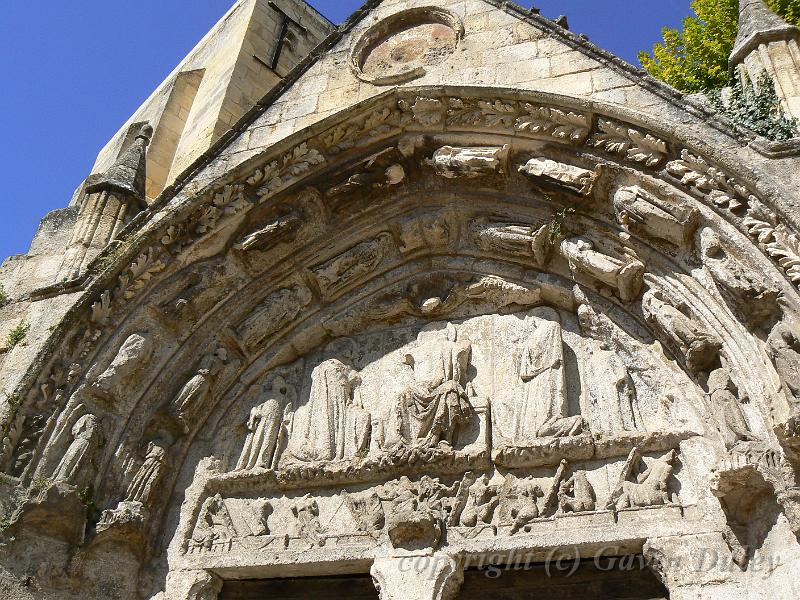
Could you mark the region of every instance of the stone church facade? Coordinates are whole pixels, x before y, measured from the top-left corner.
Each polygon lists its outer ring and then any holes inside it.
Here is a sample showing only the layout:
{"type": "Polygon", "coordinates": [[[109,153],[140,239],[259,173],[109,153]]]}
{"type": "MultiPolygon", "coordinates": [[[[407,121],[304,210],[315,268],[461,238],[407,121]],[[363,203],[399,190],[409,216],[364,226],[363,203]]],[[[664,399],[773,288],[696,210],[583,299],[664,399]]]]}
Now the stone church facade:
{"type": "MultiPolygon", "coordinates": [[[[680,94],[534,11],[496,0],[371,0],[337,30],[301,0],[240,0],[100,153],[96,166],[67,207],[47,215],[28,253],[3,262],[0,373],[0,595],[8,599],[215,600],[322,597],[443,600],[488,596],[653,600],[800,598],[800,289],[800,143],[772,143],[731,126],[700,99],[680,94]]],[[[760,0],[742,0],[740,34],[730,67],[772,72],[787,110],[800,117],[800,31],[781,22],[760,0]]]]}

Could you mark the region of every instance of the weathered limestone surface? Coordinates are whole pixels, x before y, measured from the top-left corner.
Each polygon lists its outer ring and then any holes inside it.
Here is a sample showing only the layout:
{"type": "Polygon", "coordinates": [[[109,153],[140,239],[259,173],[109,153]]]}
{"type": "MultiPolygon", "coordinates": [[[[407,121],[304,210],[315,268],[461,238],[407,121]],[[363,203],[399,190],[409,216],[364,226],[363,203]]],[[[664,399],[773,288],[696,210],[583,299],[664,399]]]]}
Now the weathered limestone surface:
{"type": "Polygon", "coordinates": [[[9,301],[0,311],[4,332],[28,324],[28,334],[0,352],[0,595],[13,599],[228,600],[247,585],[294,577],[371,576],[382,599],[457,600],[468,568],[483,562],[551,566],[553,559],[585,558],[579,577],[599,600],[616,596],[592,567],[593,559],[638,560],[650,571],[645,598],[786,600],[800,597],[795,575],[800,565],[800,328],[800,231],[798,158],[733,130],[690,100],[644,76],[547,19],[495,0],[372,1],[284,80],[328,26],[302,2],[239,2],[176,73],[130,122],[138,124],[121,156],[115,139],[71,207],[47,216],[28,255],[6,260],[0,273],[9,301]],[[268,77],[251,71],[251,56],[265,35],[286,52],[268,77]],[[159,127],[163,106],[187,110],[187,134],[159,127]],[[146,187],[169,182],[179,181],[154,201],[146,187]],[[275,86],[233,133],[224,131],[275,86]],[[222,135],[201,167],[185,168],[222,135]]]}

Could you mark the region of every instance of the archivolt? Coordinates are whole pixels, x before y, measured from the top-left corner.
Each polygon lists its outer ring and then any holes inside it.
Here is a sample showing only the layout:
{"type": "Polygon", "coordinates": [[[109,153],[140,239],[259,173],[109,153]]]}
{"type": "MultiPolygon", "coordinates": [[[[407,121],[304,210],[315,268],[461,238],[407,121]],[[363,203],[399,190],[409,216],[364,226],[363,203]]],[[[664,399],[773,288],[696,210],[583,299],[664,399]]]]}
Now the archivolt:
{"type": "Polygon", "coordinates": [[[660,290],[711,331],[728,331],[722,355],[741,373],[744,390],[762,403],[774,402],[779,383],[757,336],[750,336],[737,307],[728,303],[702,266],[700,233],[685,247],[649,237],[619,221],[611,199],[620,187],[639,185],[645,194],[690,206],[699,213],[699,230],[708,227],[733,247],[757,247],[764,259],[745,266],[764,274],[764,288],[780,291],[789,307],[796,307],[800,275],[800,243],[753,181],[748,182],[663,131],[605,107],[582,105],[568,98],[479,89],[450,93],[440,90],[394,91],[301,132],[191,198],[177,198],[127,234],[116,261],[97,280],[55,335],[27,382],[22,405],[7,434],[5,470],[29,480],[63,448],[71,419],[89,407],[126,426],[112,428],[96,482],[101,503],[118,499],[142,443],[165,429],[176,439],[172,460],[180,465],[206,417],[216,422],[262,372],[305,354],[329,340],[368,326],[374,320],[449,318],[465,307],[498,306],[497,296],[470,297],[470,288],[490,276],[525,291],[540,290],[542,301],[573,310],[584,300],[604,306],[609,314],[630,314],[642,325],[638,337],[649,336],[638,301],[626,302],[606,284],[574,275],[556,247],[548,248],[554,259],[480,244],[475,224],[523,224],[553,240],[588,234],[603,253],[621,261],[639,260],[647,266],[646,286],[660,290]],[[101,401],[80,394],[107,367],[127,338],[136,332],[151,336],[159,345],[153,364],[142,364],[126,397],[101,401]],[[221,348],[224,355],[201,418],[191,425],[175,419],[167,405],[197,370],[201,356],[210,365],[221,348]],[[482,147],[487,171],[445,159],[437,166],[430,162],[441,148],[482,147]],[[570,177],[521,172],[531,157],[551,160],[583,172],[578,186],[570,177]],[[761,364],[751,364],[747,356],[762,356],[761,364]]]}

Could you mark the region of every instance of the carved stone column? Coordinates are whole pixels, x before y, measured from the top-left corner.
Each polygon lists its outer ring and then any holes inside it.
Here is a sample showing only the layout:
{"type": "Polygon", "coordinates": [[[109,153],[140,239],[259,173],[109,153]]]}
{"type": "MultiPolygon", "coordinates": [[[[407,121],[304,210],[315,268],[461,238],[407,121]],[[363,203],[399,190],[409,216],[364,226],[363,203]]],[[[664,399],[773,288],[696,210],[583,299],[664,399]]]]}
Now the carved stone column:
{"type": "Polygon", "coordinates": [[[163,600],[216,600],[222,589],[223,583],[222,579],[213,574],[203,570],[197,571],[181,571],[171,572],[167,578],[167,585],[163,600]]]}
{"type": "Polygon", "coordinates": [[[131,145],[104,174],[89,176],[80,205],[79,214],[58,275],[59,280],[68,280],[79,276],[93,259],[113,240],[127,223],[147,206],[145,199],[146,153],[153,131],[149,125],[144,127],[131,145]]]}
{"type": "Polygon", "coordinates": [[[371,570],[372,577],[379,592],[381,600],[453,600],[459,592],[464,579],[464,571],[461,559],[442,553],[433,554],[412,554],[401,556],[376,559],[371,570]]]}

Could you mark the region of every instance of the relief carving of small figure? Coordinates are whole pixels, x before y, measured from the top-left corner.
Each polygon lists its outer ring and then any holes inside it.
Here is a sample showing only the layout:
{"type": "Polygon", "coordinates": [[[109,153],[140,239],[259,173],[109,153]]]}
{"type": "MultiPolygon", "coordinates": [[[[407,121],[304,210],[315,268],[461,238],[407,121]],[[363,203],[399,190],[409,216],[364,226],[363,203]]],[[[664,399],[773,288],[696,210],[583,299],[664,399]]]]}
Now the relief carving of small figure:
{"type": "Polygon", "coordinates": [[[389,449],[402,445],[409,446],[434,447],[441,444],[451,447],[455,445],[460,428],[471,420],[473,412],[465,387],[472,347],[468,340],[459,340],[455,327],[449,324],[445,332],[438,332],[431,337],[426,331],[419,335],[420,345],[406,355],[406,362],[413,370],[414,381],[396,398],[387,419],[385,448],[389,449]]]}
{"type": "Polygon", "coordinates": [[[460,525],[466,527],[474,527],[481,524],[487,525],[492,523],[494,513],[499,503],[498,491],[496,487],[489,485],[489,476],[485,474],[477,478],[469,487],[467,493],[467,501],[460,517],[460,525]]]}
{"type": "Polygon", "coordinates": [[[524,165],[519,167],[519,172],[532,177],[538,178],[584,196],[591,195],[594,185],[600,174],[600,166],[594,172],[577,166],[559,162],[544,158],[532,158],[524,165]]]}
{"type": "Polygon", "coordinates": [[[715,370],[709,375],[707,396],[710,406],[728,450],[732,450],[742,442],[758,441],[751,431],[744,414],[738,396],[738,389],[731,379],[729,372],[726,368],[720,368],[715,370]]]}
{"type": "Polygon", "coordinates": [[[146,452],[143,463],[134,476],[127,489],[126,502],[139,502],[147,507],[153,499],[153,495],[165,474],[168,462],[167,446],[163,441],[154,440],[149,443],[146,452]]]}
{"type": "Polygon", "coordinates": [[[228,540],[237,538],[238,534],[235,528],[229,512],[222,496],[218,494],[205,501],[200,513],[201,518],[196,527],[193,539],[196,543],[203,545],[206,549],[210,549],[216,540],[228,540]]]}
{"type": "Polygon", "coordinates": [[[347,492],[343,492],[342,497],[355,521],[359,531],[371,533],[379,532],[384,528],[386,521],[385,511],[379,495],[373,491],[356,494],[351,494],[347,492]]]}
{"type": "Polygon", "coordinates": [[[290,323],[300,314],[301,310],[312,302],[313,296],[310,290],[302,285],[278,290],[267,296],[254,312],[236,328],[244,345],[251,350],[255,350],[272,335],[290,323]]]}
{"type": "Polygon", "coordinates": [[[551,256],[552,250],[551,232],[547,223],[540,226],[510,223],[499,223],[491,222],[485,218],[481,218],[474,224],[473,228],[477,245],[485,251],[497,251],[532,259],[535,266],[542,268],[547,264],[551,256]]]}
{"type": "Polygon", "coordinates": [[[360,374],[339,359],[333,358],[320,363],[312,372],[312,381],[309,399],[302,412],[298,411],[286,453],[289,458],[302,462],[362,459],[369,451],[371,439],[371,416],[361,405],[357,387],[361,382],[360,374]]]}
{"type": "Polygon", "coordinates": [[[558,500],[560,510],[565,513],[590,512],[595,510],[596,504],[596,500],[593,488],[589,482],[585,471],[576,471],[569,479],[561,483],[559,487],[558,500]]]}
{"type": "Polygon", "coordinates": [[[677,454],[674,449],[661,458],[655,461],[643,471],[637,475],[634,482],[628,480],[631,476],[635,466],[641,461],[639,449],[635,448],[631,453],[624,468],[617,487],[613,493],[607,504],[608,508],[616,511],[629,508],[644,508],[671,504],[672,500],[669,490],[669,483],[674,473],[677,454]]]}
{"type": "Polygon", "coordinates": [[[247,235],[236,247],[246,252],[253,250],[268,251],[272,249],[281,243],[293,241],[301,227],[303,223],[302,212],[297,210],[289,210],[264,227],[247,235]]]}
{"type": "Polygon", "coordinates": [[[185,384],[172,404],[173,410],[182,424],[186,433],[190,432],[194,420],[203,411],[203,406],[210,396],[217,377],[224,367],[227,360],[227,352],[224,348],[220,348],[202,360],[199,368],[195,375],[185,384]]]}
{"type": "Polygon", "coordinates": [[[513,535],[522,530],[542,515],[538,503],[538,499],[544,497],[544,493],[540,486],[531,481],[518,479],[510,475],[503,487],[502,502],[506,505],[505,514],[512,524],[510,535],[513,535]]]}
{"type": "MultiPolygon", "coordinates": [[[[283,448],[287,440],[289,423],[296,398],[296,390],[278,375],[274,380],[267,400],[251,410],[247,425],[249,433],[235,470],[247,470],[259,467],[270,469],[277,469],[283,448]]],[[[262,386],[254,386],[248,393],[248,397],[261,394],[263,390],[262,386]]]]}
{"type": "Polygon", "coordinates": [[[291,510],[297,522],[298,535],[309,540],[313,544],[319,546],[325,546],[324,530],[320,523],[319,516],[319,507],[317,501],[308,495],[306,495],[295,503],[291,510]]]}
{"type": "Polygon", "coordinates": [[[631,302],[638,297],[642,289],[645,266],[641,261],[633,259],[623,260],[604,254],[596,250],[593,242],[586,237],[574,237],[563,240],[560,247],[562,256],[568,261],[570,269],[574,276],[584,275],[616,291],[623,302],[631,302]]]}
{"type": "Polygon", "coordinates": [[[667,202],[637,186],[622,187],[614,194],[614,206],[618,222],[630,232],[645,236],[664,240],[680,247],[690,247],[692,238],[699,224],[699,211],[685,203],[676,201],[667,202]]]}
{"type": "Polygon", "coordinates": [[[91,385],[92,390],[103,396],[110,397],[124,395],[127,391],[126,386],[135,375],[146,366],[153,353],[153,346],[149,338],[139,334],[133,334],[126,339],[113,360],[105,371],[97,377],[91,385]]]}
{"type": "Polygon", "coordinates": [[[501,147],[459,147],[445,146],[436,151],[429,162],[434,168],[438,175],[448,178],[456,178],[460,177],[471,178],[494,174],[502,174],[506,172],[506,164],[508,159],[509,145],[501,147]]]}
{"type": "Polygon", "coordinates": [[[568,406],[561,321],[558,312],[550,308],[536,308],[526,320],[528,336],[523,347],[520,361],[519,376],[523,383],[521,398],[516,402],[513,418],[513,439],[517,444],[524,445],[534,437],[563,437],[581,435],[586,425],[582,416],[567,416],[568,406]]]}
{"type": "Polygon", "coordinates": [[[454,490],[445,489],[427,476],[417,484],[412,483],[407,476],[402,476],[399,480],[385,486],[383,499],[392,502],[392,508],[387,517],[387,532],[394,547],[402,547],[419,544],[435,548],[440,543],[443,527],[443,498],[453,494],[454,490]]]}
{"type": "Polygon", "coordinates": [[[781,321],[773,328],[768,338],[768,352],[780,377],[783,386],[789,397],[797,403],[800,403],[800,336],[789,322],[781,321]]]}
{"type": "Polygon", "coordinates": [[[88,414],[78,418],[71,431],[72,440],[52,476],[53,481],[61,481],[78,486],[85,484],[94,473],[91,467],[102,442],[102,434],[99,420],[94,415],[88,414]]]}
{"type": "Polygon", "coordinates": [[[644,295],[642,302],[642,308],[647,322],[654,326],[666,339],[671,347],[680,354],[684,356],[689,370],[696,373],[704,370],[715,362],[722,346],[722,341],[697,321],[687,316],[680,310],[666,301],[662,294],[654,289],[644,295]]]}

